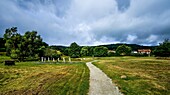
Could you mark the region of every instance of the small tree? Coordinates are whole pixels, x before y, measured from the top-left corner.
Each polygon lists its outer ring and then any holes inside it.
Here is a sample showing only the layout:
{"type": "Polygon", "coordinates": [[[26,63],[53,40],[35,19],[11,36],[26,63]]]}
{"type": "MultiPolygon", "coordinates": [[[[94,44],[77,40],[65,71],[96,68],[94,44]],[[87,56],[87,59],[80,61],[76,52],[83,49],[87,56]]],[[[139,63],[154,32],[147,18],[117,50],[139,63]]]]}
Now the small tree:
{"type": "Polygon", "coordinates": [[[75,43],[71,43],[71,44],[68,51],[70,57],[75,58],[76,58],[80,57],[80,52],[81,48],[80,47],[77,43],[73,42],[75,43]]]}
{"type": "Polygon", "coordinates": [[[119,46],[116,50],[116,54],[119,55],[130,55],[131,51],[131,48],[125,45],[123,45],[119,46]]]}
{"type": "Polygon", "coordinates": [[[108,54],[108,48],[106,47],[101,46],[99,47],[95,47],[94,50],[94,56],[99,57],[106,57],[108,54]]]}
{"type": "Polygon", "coordinates": [[[45,57],[54,58],[56,59],[61,57],[62,53],[59,51],[53,49],[47,48],[45,50],[45,57]]]}
{"type": "Polygon", "coordinates": [[[163,43],[159,43],[161,44],[155,49],[153,53],[154,53],[155,56],[166,57],[170,57],[170,43],[169,39],[165,39],[163,43]]]}

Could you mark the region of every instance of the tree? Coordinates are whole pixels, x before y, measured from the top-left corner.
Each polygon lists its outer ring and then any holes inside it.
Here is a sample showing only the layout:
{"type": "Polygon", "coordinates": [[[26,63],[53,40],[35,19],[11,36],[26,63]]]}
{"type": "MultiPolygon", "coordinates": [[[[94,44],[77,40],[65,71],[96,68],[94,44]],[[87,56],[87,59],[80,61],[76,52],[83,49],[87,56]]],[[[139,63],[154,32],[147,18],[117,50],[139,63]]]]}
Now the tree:
{"type": "Polygon", "coordinates": [[[85,46],[81,49],[80,54],[81,52],[81,56],[89,56],[89,47],[85,46]]]}
{"type": "Polygon", "coordinates": [[[97,57],[106,57],[108,54],[108,48],[106,47],[101,46],[99,47],[95,47],[94,50],[94,56],[97,57]]]}
{"type": "Polygon", "coordinates": [[[55,58],[56,59],[61,57],[62,53],[59,51],[53,49],[47,48],[46,47],[44,56],[46,57],[55,58]]]}
{"type": "Polygon", "coordinates": [[[11,58],[17,59],[21,61],[23,61],[25,59],[30,57],[31,58],[36,58],[40,57],[41,54],[42,56],[42,52],[39,51],[42,51],[43,47],[43,45],[47,45],[46,44],[42,42],[42,38],[38,35],[36,31],[29,32],[29,31],[24,34],[23,36],[18,33],[17,32],[17,27],[11,27],[13,28],[6,29],[4,36],[4,40],[7,42],[5,43],[7,55],[11,56],[11,58]]]}
{"type": "Polygon", "coordinates": [[[70,49],[69,48],[65,48],[62,53],[67,56],[69,56],[69,51],[70,49]]]}
{"type": "Polygon", "coordinates": [[[90,47],[89,48],[89,56],[94,56],[94,48],[96,47],[92,46],[90,47]]]}
{"type": "Polygon", "coordinates": [[[0,52],[5,52],[5,40],[2,38],[0,38],[0,52]]]}
{"type": "Polygon", "coordinates": [[[122,46],[118,46],[116,50],[116,54],[119,55],[130,55],[131,51],[131,48],[125,45],[120,45],[122,46]]]}
{"type": "Polygon", "coordinates": [[[26,45],[27,47],[28,48],[24,49],[26,53],[26,56],[33,57],[35,57],[35,55],[39,55],[39,51],[42,45],[43,44],[42,39],[40,36],[40,35],[37,34],[37,31],[31,31],[33,32],[27,31],[23,37],[23,39],[22,43],[23,41],[22,45],[24,46],[23,49],[26,45]]]}
{"type": "Polygon", "coordinates": [[[80,47],[77,43],[73,42],[75,43],[71,43],[71,44],[68,51],[70,57],[75,58],[76,58],[80,57],[80,52],[81,48],[80,47]]]}
{"type": "Polygon", "coordinates": [[[155,56],[166,57],[170,57],[170,43],[169,39],[165,39],[163,43],[160,43],[158,47],[153,51],[155,52],[153,52],[155,56]]]}
{"type": "Polygon", "coordinates": [[[17,33],[17,27],[11,27],[13,28],[9,28],[5,30],[4,39],[6,41],[5,44],[6,50],[6,54],[9,55],[11,54],[11,49],[16,49],[17,48],[17,44],[19,40],[22,40],[17,38],[21,37],[19,36],[21,35],[17,33]]]}

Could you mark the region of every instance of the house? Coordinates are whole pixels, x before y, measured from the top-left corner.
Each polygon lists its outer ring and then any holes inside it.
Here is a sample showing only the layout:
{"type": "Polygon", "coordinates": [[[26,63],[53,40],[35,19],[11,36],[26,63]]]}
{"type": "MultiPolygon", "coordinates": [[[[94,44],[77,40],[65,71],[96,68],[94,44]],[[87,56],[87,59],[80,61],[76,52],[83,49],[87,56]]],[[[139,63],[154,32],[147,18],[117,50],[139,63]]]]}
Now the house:
{"type": "Polygon", "coordinates": [[[138,49],[138,53],[143,54],[150,54],[151,52],[151,50],[149,49],[138,49]]]}

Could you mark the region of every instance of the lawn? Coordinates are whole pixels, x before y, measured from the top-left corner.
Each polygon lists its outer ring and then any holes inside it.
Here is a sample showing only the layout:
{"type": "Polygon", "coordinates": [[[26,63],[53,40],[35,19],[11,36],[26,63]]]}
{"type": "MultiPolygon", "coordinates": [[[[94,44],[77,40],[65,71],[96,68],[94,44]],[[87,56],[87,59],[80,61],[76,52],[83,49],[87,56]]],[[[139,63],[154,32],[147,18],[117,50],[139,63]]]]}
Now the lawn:
{"type": "Polygon", "coordinates": [[[10,60],[12,58],[9,57],[0,55],[0,64],[4,62],[6,60],[10,60]]]}
{"type": "Polygon", "coordinates": [[[157,59],[152,57],[113,57],[111,58],[108,57],[104,58],[97,58],[95,59],[99,61],[92,63],[104,71],[120,89],[125,95],[169,95],[170,91],[170,60],[157,59]],[[121,78],[122,74],[126,76],[126,78],[121,78]]]}
{"type": "Polygon", "coordinates": [[[85,64],[86,63],[71,63],[73,64],[68,63],[62,64],[63,63],[57,64],[45,64],[34,62],[19,62],[21,63],[16,63],[16,66],[5,66],[2,64],[0,64],[0,95],[18,95],[22,94],[26,95],[30,94],[43,95],[85,95],[88,93],[89,85],[89,71],[85,64]]]}

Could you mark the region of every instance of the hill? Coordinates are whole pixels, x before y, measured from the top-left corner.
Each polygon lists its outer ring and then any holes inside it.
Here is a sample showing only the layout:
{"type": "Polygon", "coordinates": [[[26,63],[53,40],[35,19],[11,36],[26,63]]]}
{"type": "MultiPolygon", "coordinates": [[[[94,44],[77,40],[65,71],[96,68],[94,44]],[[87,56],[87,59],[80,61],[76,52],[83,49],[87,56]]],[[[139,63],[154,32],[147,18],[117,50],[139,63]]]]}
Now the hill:
{"type": "MultiPolygon", "coordinates": [[[[139,49],[149,49],[153,50],[156,49],[154,48],[158,46],[145,46],[144,46],[136,44],[129,44],[119,43],[117,44],[110,44],[104,45],[100,45],[98,46],[103,46],[108,48],[110,50],[116,50],[118,46],[123,45],[123,44],[132,48],[133,51],[135,51],[139,49]]],[[[62,51],[66,49],[67,48],[69,47],[65,46],[61,46],[53,45],[51,46],[50,47],[50,48],[62,51]]],[[[93,47],[98,47],[96,46],[90,46],[93,47]]],[[[81,47],[83,47],[82,45],[81,47]]]]}
{"type": "Polygon", "coordinates": [[[106,47],[110,50],[116,50],[118,46],[123,45],[123,44],[132,48],[133,51],[135,51],[139,49],[149,49],[154,50],[156,46],[144,46],[136,44],[129,44],[119,43],[117,44],[113,44],[103,45],[99,45],[102,46],[106,47]]]}

